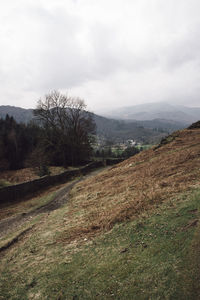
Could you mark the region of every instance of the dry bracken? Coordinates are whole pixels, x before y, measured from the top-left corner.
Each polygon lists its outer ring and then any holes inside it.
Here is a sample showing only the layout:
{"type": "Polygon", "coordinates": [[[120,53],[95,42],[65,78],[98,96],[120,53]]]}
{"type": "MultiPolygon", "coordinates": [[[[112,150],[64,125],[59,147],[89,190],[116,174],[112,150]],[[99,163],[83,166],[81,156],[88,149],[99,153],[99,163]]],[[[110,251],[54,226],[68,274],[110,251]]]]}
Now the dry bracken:
{"type": "Polygon", "coordinates": [[[76,239],[80,237],[93,235],[103,231],[111,229],[116,223],[131,219],[143,212],[161,203],[166,200],[172,199],[178,193],[186,191],[200,182],[200,129],[192,130],[187,129],[175,133],[174,137],[167,143],[143,152],[95,176],[94,176],[75,186],[71,193],[66,216],[67,221],[65,225],[64,230],[58,238],[58,240],[63,242],[76,239]]]}

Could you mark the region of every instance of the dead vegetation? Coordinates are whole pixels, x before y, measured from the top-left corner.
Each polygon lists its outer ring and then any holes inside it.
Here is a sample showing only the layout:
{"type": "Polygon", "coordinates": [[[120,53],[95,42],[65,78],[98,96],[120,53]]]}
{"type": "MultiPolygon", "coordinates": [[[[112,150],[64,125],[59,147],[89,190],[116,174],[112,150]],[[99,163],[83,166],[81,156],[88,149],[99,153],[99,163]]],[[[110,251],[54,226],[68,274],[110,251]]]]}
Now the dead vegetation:
{"type": "Polygon", "coordinates": [[[74,240],[80,237],[93,235],[112,228],[114,224],[127,220],[132,219],[139,214],[157,205],[166,200],[174,198],[177,193],[183,193],[200,182],[200,129],[194,130],[184,130],[175,134],[175,138],[158,148],[154,148],[143,152],[107,170],[96,176],[94,176],[83,182],[76,185],[72,191],[66,215],[64,219],[63,226],[57,241],[69,241],[74,240]]]}
{"type": "MultiPolygon", "coordinates": [[[[79,239],[86,238],[111,229],[117,223],[132,219],[144,212],[157,206],[164,201],[174,199],[179,193],[183,193],[196,185],[200,183],[200,129],[190,130],[188,129],[174,133],[173,138],[171,138],[159,148],[157,147],[144,151],[137,155],[94,176],[88,178],[76,185],[71,192],[67,206],[64,211],[63,219],[58,222],[57,226],[57,242],[75,241],[79,239]]],[[[2,216],[7,216],[16,212],[16,205],[12,205],[7,212],[4,211],[2,216]]],[[[27,202],[28,209],[32,203],[27,202]]]]}
{"type": "Polygon", "coordinates": [[[195,129],[200,128],[200,121],[196,121],[198,122],[194,123],[187,128],[189,129],[195,129]]]}
{"type": "MultiPolygon", "coordinates": [[[[39,176],[34,168],[26,168],[18,170],[13,170],[1,171],[0,174],[0,180],[4,180],[10,183],[11,184],[15,184],[33,180],[39,178],[39,176]]],[[[67,170],[61,167],[55,167],[51,166],[53,167],[49,167],[50,173],[51,175],[55,175],[64,172],[62,171],[66,171],[67,170]]]]}
{"type": "MultiPolygon", "coordinates": [[[[43,213],[22,226],[19,230],[7,235],[1,239],[1,264],[0,269],[1,275],[0,286],[2,299],[109,299],[113,298],[126,299],[138,299],[142,297],[146,299],[197,299],[199,294],[199,202],[200,194],[199,190],[200,176],[200,129],[180,131],[175,138],[161,147],[148,150],[83,181],[76,185],[71,192],[68,202],[56,210],[43,213]],[[132,223],[123,221],[135,219],[132,223]],[[121,223],[114,227],[117,222],[121,223]],[[99,234],[97,238],[92,238],[99,234]]],[[[30,209],[36,200],[32,199],[23,209],[30,209]]],[[[17,212],[22,213],[22,205],[17,212]]],[[[13,207],[13,213],[17,207],[13,207]]]]}

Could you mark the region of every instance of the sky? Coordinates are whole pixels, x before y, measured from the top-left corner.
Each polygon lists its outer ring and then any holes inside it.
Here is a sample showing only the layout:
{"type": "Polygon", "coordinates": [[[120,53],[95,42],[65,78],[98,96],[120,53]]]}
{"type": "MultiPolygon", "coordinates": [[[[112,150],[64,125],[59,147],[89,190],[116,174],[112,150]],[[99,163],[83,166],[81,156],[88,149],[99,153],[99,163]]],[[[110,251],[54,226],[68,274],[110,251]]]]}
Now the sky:
{"type": "Polygon", "coordinates": [[[189,106],[200,106],[200,20],[199,16],[200,6],[200,0],[72,0],[0,0],[0,105],[12,105],[27,108],[35,108],[38,100],[53,90],[58,90],[71,96],[83,98],[89,109],[95,112],[120,107],[162,101],[189,106]]]}

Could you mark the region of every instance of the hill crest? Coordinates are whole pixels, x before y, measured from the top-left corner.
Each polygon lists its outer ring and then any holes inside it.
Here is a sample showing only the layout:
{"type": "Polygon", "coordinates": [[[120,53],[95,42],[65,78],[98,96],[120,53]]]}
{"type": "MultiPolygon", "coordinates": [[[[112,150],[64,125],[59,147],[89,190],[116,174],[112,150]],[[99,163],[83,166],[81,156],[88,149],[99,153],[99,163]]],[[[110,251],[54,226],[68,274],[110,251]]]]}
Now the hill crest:
{"type": "Polygon", "coordinates": [[[164,119],[170,121],[174,121],[183,123],[188,125],[200,119],[200,107],[188,107],[181,105],[174,105],[164,102],[157,103],[149,103],[138,105],[126,107],[117,108],[107,113],[105,112],[103,115],[114,118],[119,118],[117,119],[144,121],[158,119],[164,119]]]}

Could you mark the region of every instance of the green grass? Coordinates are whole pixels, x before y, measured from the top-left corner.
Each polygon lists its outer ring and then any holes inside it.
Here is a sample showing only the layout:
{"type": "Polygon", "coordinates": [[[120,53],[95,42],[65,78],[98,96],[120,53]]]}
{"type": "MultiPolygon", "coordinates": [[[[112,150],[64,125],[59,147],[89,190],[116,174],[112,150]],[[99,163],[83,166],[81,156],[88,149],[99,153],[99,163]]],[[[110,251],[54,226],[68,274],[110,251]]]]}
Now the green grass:
{"type": "Polygon", "coordinates": [[[44,196],[40,197],[37,198],[37,202],[36,200],[34,204],[34,201],[31,208],[31,210],[34,210],[40,207],[45,205],[53,200],[56,195],[56,191],[55,191],[53,192],[52,192],[44,196]]]}
{"type": "Polygon", "coordinates": [[[147,150],[153,147],[155,145],[151,144],[147,144],[139,146],[137,145],[135,146],[136,148],[141,149],[142,147],[143,150],[147,150]]]}
{"type": "MultiPolygon", "coordinates": [[[[30,229],[36,224],[40,221],[41,217],[40,215],[35,217],[28,223],[26,223],[24,224],[14,232],[12,232],[8,234],[5,236],[1,237],[0,242],[0,249],[4,247],[10,243],[11,242],[18,236],[19,236],[24,233],[22,232],[28,231],[28,229],[30,229]]],[[[1,298],[1,293],[0,295],[0,300],[1,298]]]]}
{"type": "Polygon", "coordinates": [[[0,188],[7,187],[8,186],[12,184],[10,182],[3,179],[1,179],[0,182],[0,188]]]}
{"type": "MultiPolygon", "coordinates": [[[[0,213],[1,220],[5,219],[5,218],[20,214],[27,213],[33,211],[38,208],[45,205],[53,200],[53,199],[56,195],[56,191],[54,191],[42,196],[38,196],[27,200],[26,201],[22,201],[18,203],[12,202],[14,203],[8,206],[6,205],[2,205],[1,208],[1,215],[0,213]]],[[[0,240],[1,242],[1,238],[0,240]]]]}
{"type": "MultiPolygon", "coordinates": [[[[175,199],[148,214],[142,216],[134,221],[116,225],[113,230],[94,239],[73,245],[67,245],[61,242],[56,242],[56,233],[51,243],[39,244],[38,239],[39,232],[35,232],[23,243],[18,248],[14,249],[3,258],[2,263],[0,281],[1,299],[116,299],[198,299],[199,292],[200,242],[200,231],[199,226],[195,226],[200,214],[200,190],[196,190],[188,194],[182,195],[179,199],[175,199]]],[[[64,211],[60,209],[52,215],[52,222],[56,222],[56,218],[62,218],[64,211]]]]}

